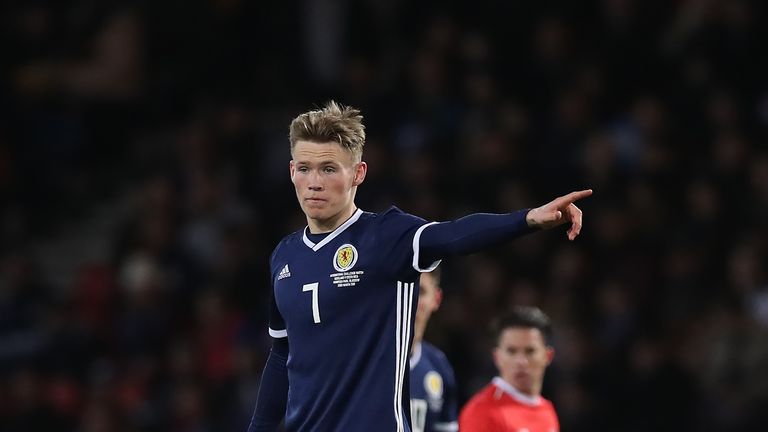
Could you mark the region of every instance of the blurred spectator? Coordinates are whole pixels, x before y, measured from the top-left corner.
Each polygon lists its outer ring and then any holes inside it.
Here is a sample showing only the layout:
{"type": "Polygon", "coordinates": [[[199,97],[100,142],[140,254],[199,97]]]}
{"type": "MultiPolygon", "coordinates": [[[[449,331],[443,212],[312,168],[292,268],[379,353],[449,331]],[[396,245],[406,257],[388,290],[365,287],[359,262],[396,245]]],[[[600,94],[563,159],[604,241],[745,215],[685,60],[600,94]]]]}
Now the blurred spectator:
{"type": "Polygon", "coordinates": [[[287,180],[286,125],[294,113],[332,97],[367,112],[369,177],[359,201],[365,210],[380,211],[387,202],[430,218],[447,220],[475,209],[497,212],[528,206],[563,189],[563,178],[576,179],[597,192],[585,205],[586,225],[577,243],[563,246],[554,233],[447,263],[443,311],[433,317],[428,336],[454,364],[462,403],[495,372],[475,323],[514,304],[544,304],[562,331],[553,343],[558,352],[543,391],[558,407],[564,430],[664,428],[740,431],[761,429],[767,420],[768,376],[763,372],[768,350],[768,275],[764,268],[768,243],[768,157],[764,147],[768,130],[768,62],[762,42],[768,30],[766,5],[754,0],[617,0],[522,2],[287,1],[200,0],[191,2],[10,0],[0,6],[0,274],[0,429],[12,431],[244,430],[251,412],[266,348],[267,256],[281,236],[302,226],[287,180]]]}

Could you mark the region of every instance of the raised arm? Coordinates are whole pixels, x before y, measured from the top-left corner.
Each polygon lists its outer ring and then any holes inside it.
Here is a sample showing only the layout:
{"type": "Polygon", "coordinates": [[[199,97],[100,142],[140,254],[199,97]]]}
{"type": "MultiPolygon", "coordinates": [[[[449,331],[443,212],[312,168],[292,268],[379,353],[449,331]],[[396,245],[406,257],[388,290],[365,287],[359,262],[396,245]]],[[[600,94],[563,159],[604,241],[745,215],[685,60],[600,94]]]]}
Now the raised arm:
{"type": "Polygon", "coordinates": [[[468,254],[498,245],[539,229],[548,229],[567,223],[571,224],[567,234],[570,240],[574,240],[581,230],[582,224],[582,211],[573,203],[592,194],[592,189],[569,193],[534,209],[505,214],[488,214],[484,213],[472,214],[453,221],[428,225],[418,232],[415,241],[418,245],[417,270],[429,268],[431,263],[448,256],[468,254]]]}

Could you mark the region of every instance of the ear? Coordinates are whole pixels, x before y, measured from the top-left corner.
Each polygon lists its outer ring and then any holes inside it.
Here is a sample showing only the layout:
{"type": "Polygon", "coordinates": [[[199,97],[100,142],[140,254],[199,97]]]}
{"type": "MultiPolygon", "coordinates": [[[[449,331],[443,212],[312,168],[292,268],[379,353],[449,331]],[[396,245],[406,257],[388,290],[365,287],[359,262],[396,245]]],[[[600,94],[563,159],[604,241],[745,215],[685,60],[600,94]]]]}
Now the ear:
{"type": "Polygon", "coordinates": [[[501,370],[501,368],[499,358],[499,347],[494,347],[492,351],[492,354],[493,362],[497,370],[501,370]]]}
{"type": "Polygon", "coordinates": [[[441,289],[440,288],[436,288],[435,295],[434,310],[440,309],[439,308],[443,299],[443,293],[441,289]]]}
{"type": "Polygon", "coordinates": [[[547,361],[547,365],[550,365],[554,359],[555,353],[555,351],[553,347],[551,346],[547,346],[546,351],[547,361]]]}
{"type": "Polygon", "coordinates": [[[353,180],[353,186],[357,186],[361,184],[364,180],[367,173],[367,162],[362,161],[357,164],[355,170],[355,174],[353,180]]]}
{"type": "Polygon", "coordinates": [[[294,181],[295,171],[295,165],[293,160],[292,160],[290,161],[289,162],[289,167],[290,177],[292,182],[294,181]]]}

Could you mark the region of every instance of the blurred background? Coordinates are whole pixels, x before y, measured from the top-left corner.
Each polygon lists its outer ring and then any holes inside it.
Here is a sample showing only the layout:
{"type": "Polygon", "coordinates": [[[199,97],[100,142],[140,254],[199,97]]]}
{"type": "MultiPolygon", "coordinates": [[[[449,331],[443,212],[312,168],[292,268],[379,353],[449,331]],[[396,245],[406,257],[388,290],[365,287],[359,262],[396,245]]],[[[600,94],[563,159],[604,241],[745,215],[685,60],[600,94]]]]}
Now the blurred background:
{"type": "Polygon", "coordinates": [[[545,382],[545,395],[555,403],[564,431],[751,431],[764,429],[768,419],[768,75],[766,4],[756,0],[409,1],[401,0],[291,0],[268,2],[237,0],[5,0],[0,7],[0,429],[4,431],[245,431],[270,343],[266,328],[269,294],[268,255],[282,236],[305,225],[288,176],[288,124],[294,116],[332,99],[361,108],[367,124],[369,176],[358,194],[358,204],[367,211],[382,211],[392,204],[430,220],[447,220],[475,211],[504,212],[542,204],[574,189],[591,187],[596,194],[582,203],[586,224],[577,242],[567,242],[564,228],[539,234],[484,253],[443,262],[445,299],[426,336],[445,351],[455,368],[462,403],[494,375],[487,326],[491,317],[513,304],[538,304],[554,320],[556,357],[545,382]]]}

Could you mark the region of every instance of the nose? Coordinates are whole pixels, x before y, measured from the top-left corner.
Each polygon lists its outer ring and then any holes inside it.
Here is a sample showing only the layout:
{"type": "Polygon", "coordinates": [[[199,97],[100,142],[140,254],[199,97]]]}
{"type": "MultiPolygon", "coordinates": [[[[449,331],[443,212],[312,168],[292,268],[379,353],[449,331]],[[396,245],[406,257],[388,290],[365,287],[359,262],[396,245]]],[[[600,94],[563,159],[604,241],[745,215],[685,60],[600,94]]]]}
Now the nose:
{"type": "Polygon", "coordinates": [[[522,354],[519,354],[514,356],[513,361],[517,364],[523,366],[528,364],[528,357],[522,354]]]}
{"type": "Polygon", "coordinates": [[[309,177],[308,189],[312,191],[322,191],[323,189],[322,184],[320,180],[320,175],[316,172],[313,171],[309,177]]]}

